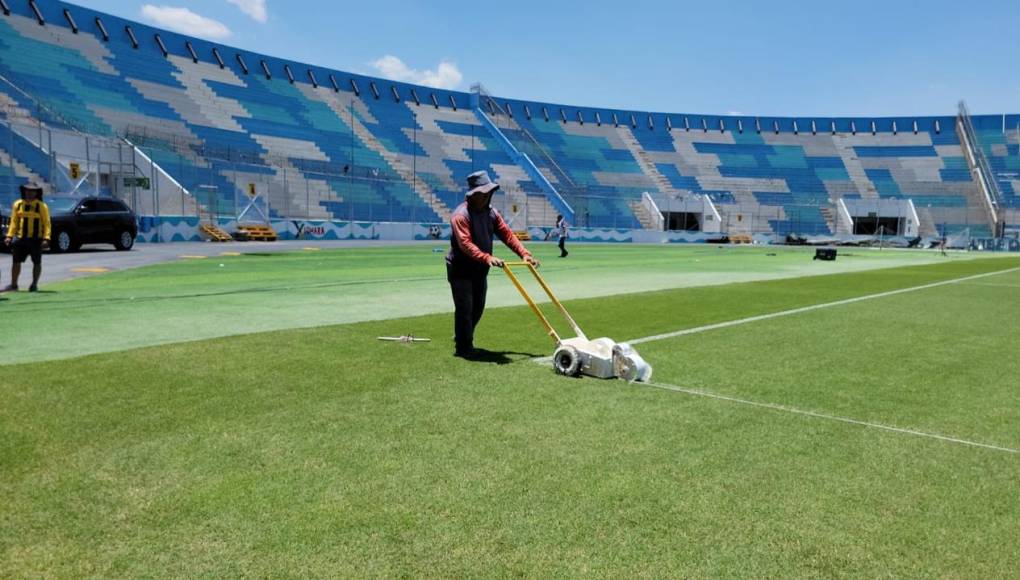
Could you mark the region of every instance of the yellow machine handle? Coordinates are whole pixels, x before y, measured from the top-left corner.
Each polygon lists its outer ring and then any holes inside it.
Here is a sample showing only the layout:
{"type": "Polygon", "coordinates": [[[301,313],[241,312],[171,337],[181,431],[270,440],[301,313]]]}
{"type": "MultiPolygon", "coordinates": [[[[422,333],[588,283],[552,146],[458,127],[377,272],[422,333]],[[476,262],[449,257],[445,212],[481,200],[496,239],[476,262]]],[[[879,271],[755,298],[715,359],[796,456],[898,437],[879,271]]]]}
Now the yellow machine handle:
{"type": "Polygon", "coordinates": [[[553,303],[568,322],[578,337],[587,340],[587,338],[561,302],[557,298],[534,265],[525,261],[508,262],[504,262],[503,269],[510,280],[520,293],[546,330],[548,334],[558,345],[561,341],[560,337],[546,317],[539,308],[513,271],[513,267],[526,267],[531,273],[553,303]]]}

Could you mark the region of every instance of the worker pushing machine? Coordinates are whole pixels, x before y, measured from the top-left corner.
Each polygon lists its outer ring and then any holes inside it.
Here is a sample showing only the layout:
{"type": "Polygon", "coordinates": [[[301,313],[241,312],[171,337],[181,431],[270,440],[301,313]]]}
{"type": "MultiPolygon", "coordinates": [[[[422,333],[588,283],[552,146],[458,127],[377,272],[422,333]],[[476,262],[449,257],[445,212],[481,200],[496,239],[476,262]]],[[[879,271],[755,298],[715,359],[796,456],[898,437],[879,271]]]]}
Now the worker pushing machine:
{"type": "Polygon", "coordinates": [[[465,195],[465,201],[454,210],[451,219],[451,248],[446,259],[448,280],[450,284],[455,308],[455,356],[471,359],[479,355],[474,346],[474,332],[484,312],[487,290],[487,277],[491,267],[503,267],[504,261],[492,255],[494,236],[498,238],[525,262],[533,266],[539,266],[538,262],[514,234],[497,210],[490,205],[493,193],[499,189],[499,184],[491,181],[486,171],[478,171],[467,177],[468,190],[465,195]]]}

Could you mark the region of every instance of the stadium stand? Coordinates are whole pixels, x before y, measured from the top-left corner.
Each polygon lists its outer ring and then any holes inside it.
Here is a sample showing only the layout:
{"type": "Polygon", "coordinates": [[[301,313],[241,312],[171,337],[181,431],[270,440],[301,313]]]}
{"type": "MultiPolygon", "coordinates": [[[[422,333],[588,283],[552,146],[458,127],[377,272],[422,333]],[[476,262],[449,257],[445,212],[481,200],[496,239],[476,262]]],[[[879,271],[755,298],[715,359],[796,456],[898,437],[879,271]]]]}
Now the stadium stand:
{"type": "MultiPolygon", "coordinates": [[[[970,226],[987,229],[987,224],[976,223],[967,208],[979,207],[977,186],[973,183],[952,118],[876,119],[874,134],[869,119],[817,119],[811,120],[643,115],[620,111],[599,112],[600,124],[592,111],[532,103],[510,102],[510,110],[532,111],[531,119],[516,119],[543,146],[559,170],[551,170],[552,160],[542,166],[552,181],[563,186],[569,200],[574,185],[620,200],[636,200],[644,190],[655,192],[661,197],[684,191],[709,195],[724,213],[738,207],[742,213],[776,216],[768,224],[774,233],[826,234],[835,232],[822,213],[832,200],[861,198],[912,199],[919,209],[938,208],[940,217],[955,228],[970,226]],[[535,116],[534,111],[555,110],[546,121],[544,112],[535,116]]],[[[926,225],[933,231],[936,225],[931,217],[926,225]]]]}
{"type": "MultiPolygon", "coordinates": [[[[575,224],[594,227],[641,228],[663,223],[644,214],[648,197],[661,208],[683,194],[705,195],[717,207],[730,232],[823,235],[840,232],[836,217],[838,200],[909,200],[917,213],[921,235],[942,235],[969,228],[976,236],[991,232],[990,207],[1016,205],[1020,168],[1017,116],[973,116],[974,152],[968,154],[957,117],[879,118],[767,118],[649,113],[538,103],[422,87],[297,63],[211,43],[59,1],[34,4],[12,1],[10,14],[0,16],[0,106],[7,118],[13,110],[44,128],[123,140],[153,162],[180,190],[138,209],[141,213],[200,212],[235,215],[249,193],[263,194],[268,216],[355,221],[443,223],[461,198],[465,175],[484,168],[504,185],[497,203],[516,218],[518,207],[530,208],[520,223],[548,225],[568,204],[575,224]],[[974,167],[986,161],[998,187],[987,193],[974,167]]],[[[59,191],[60,152],[11,123],[0,125],[0,183],[9,183],[0,200],[9,203],[17,182],[40,178],[59,191]]]]}
{"type": "Polygon", "coordinates": [[[976,141],[987,162],[998,198],[997,202],[1003,213],[1003,222],[1009,227],[1020,228],[1020,118],[1013,116],[975,116],[973,120],[976,141]]]}

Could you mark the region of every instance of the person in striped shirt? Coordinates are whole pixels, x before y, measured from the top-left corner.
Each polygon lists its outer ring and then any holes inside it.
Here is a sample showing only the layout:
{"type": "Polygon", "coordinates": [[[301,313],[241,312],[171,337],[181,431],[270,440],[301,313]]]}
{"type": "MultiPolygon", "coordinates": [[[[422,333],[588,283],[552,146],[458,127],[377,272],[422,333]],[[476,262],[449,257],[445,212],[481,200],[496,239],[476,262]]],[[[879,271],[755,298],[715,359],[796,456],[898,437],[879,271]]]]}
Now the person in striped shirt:
{"type": "Polygon", "coordinates": [[[4,243],[12,249],[12,264],[11,283],[3,291],[17,291],[22,264],[31,256],[33,264],[32,283],[28,291],[33,292],[38,291],[38,282],[42,272],[41,251],[49,246],[51,224],[48,207],[42,199],[43,191],[39,185],[29,181],[20,187],[21,199],[16,201],[13,205],[8,229],[4,243]]]}

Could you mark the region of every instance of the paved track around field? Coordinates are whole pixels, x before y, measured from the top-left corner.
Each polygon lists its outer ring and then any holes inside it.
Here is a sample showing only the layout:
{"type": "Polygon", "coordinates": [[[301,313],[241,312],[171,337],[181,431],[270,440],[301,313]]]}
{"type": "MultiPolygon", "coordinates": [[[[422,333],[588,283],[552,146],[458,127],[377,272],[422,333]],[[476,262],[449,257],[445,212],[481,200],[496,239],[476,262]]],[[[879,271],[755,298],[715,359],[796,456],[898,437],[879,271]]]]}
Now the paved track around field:
{"type": "MultiPolygon", "coordinates": [[[[274,242],[230,242],[222,243],[200,242],[179,242],[160,244],[138,244],[131,252],[121,252],[103,247],[87,247],[76,253],[44,255],[44,272],[41,284],[53,283],[107,272],[129,269],[176,260],[184,256],[204,256],[208,257],[236,253],[258,253],[300,251],[306,248],[327,249],[422,245],[444,245],[450,243],[442,241],[420,241],[341,240],[331,241],[290,240],[274,242]]],[[[8,283],[9,261],[0,259],[0,266],[3,270],[3,280],[8,283]]],[[[27,270],[22,275],[23,283],[27,281],[27,270]]]]}

